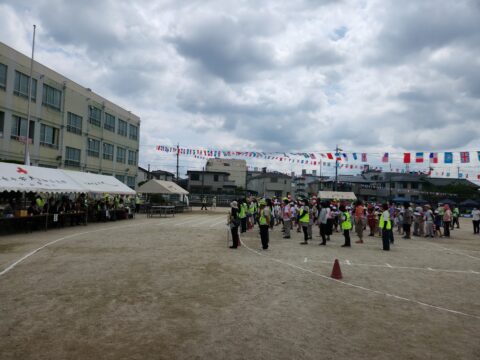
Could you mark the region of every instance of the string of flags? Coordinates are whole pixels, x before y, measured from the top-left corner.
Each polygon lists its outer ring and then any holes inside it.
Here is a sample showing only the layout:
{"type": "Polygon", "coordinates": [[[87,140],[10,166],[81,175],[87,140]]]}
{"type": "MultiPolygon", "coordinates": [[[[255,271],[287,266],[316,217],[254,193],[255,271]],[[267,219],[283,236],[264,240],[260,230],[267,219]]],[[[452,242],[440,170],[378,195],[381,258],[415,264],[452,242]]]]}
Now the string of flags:
{"type": "MultiPolygon", "coordinates": [[[[341,163],[350,162],[358,162],[367,163],[370,154],[365,153],[349,152],[311,152],[307,153],[299,152],[271,152],[249,151],[238,151],[211,149],[196,149],[163,145],[157,145],[156,150],[161,152],[192,156],[196,156],[213,157],[217,158],[226,157],[241,157],[275,160],[280,162],[313,165],[323,165],[323,162],[337,161],[341,163]]],[[[409,164],[413,163],[420,164],[425,163],[436,164],[440,164],[440,154],[443,154],[443,164],[453,164],[456,158],[461,164],[471,163],[470,151],[463,151],[461,152],[446,152],[442,153],[434,152],[427,153],[421,152],[410,153],[410,152],[403,153],[403,164],[409,164]]],[[[384,152],[381,158],[381,162],[386,163],[391,162],[390,153],[384,152]]],[[[476,151],[476,158],[480,163],[480,151],[476,151]]]]}

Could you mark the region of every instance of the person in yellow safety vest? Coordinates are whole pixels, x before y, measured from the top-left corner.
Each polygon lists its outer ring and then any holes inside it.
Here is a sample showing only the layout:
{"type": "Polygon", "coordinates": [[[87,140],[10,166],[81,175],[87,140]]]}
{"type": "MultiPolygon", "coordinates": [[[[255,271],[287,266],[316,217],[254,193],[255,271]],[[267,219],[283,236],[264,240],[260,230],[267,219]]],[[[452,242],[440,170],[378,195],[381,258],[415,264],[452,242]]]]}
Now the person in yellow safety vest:
{"type": "Polygon", "coordinates": [[[352,228],[352,224],[351,215],[347,210],[344,204],[343,204],[339,206],[339,210],[341,213],[342,220],[341,227],[342,228],[345,241],[342,247],[351,247],[350,236],[350,231],[352,228]]]}
{"type": "Polygon", "coordinates": [[[382,209],[383,211],[380,217],[379,222],[379,226],[381,230],[382,228],[382,236],[383,250],[388,251],[390,250],[390,244],[393,244],[394,241],[392,227],[392,223],[390,218],[390,214],[388,210],[388,203],[387,205],[386,203],[382,205],[382,209]]]}
{"type": "Polygon", "coordinates": [[[303,231],[304,235],[304,241],[299,244],[306,245],[307,245],[309,236],[308,233],[308,228],[310,220],[310,216],[309,212],[308,201],[309,200],[305,199],[303,200],[302,201],[302,206],[299,211],[299,214],[298,219],[303,231]]]}
{"type": "Polygon", "coordinates": [[[266,205],[266,201],[262,199],[262,200],[259,201],[260,210],[259,211],[259,219],[260,235],[261,239],[262,247],[263,250],[267,250],[269,245],[269,233],[270,219],[271,215],[270,210],[266,205]]]}
{"type": "Polygon", "coordinates": [[[140,211],[141,200],[139,196],[137,194],[135,197],[135,213],[139,213],[140,211]]]}
{"type": "Polygon", "coordinates": [[[45,200],[40,196],[42,195],[37,195],[35,201],[36,204],[39,209],[39,210],[42,214],[44,212],[45,200]]]}
{"type": "Polygon", "coordinates": [[[248,207],[246,201],[246,199],[243,199],[240,201],[239,216],[241,223],[241,233],[245,233],[247,230],[247,215],[248,207]]]}
{"type": "Polygon", "coordinates": [[[248,209],[249,215],[249,227],[250,229],[254,227],[255,222],[256,210],[256,204],[252,199],[249,205],[249,211],[248,209]]]}

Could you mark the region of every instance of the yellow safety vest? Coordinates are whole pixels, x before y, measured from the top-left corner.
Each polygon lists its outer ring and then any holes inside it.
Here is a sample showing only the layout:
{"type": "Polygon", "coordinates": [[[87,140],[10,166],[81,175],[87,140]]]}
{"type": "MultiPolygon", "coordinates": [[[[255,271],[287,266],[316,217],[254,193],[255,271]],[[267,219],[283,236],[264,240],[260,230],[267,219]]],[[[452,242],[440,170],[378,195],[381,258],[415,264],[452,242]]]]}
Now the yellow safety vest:
{"type": "Polygon", "coordinates": [[[306,215],[302,216],[305,212],[306,211],[302,208],[301,208],[299,213],[300,217],[300,222],[305,223],[309,223],[309,213],[307,210],[306,215]]]}
{"type": "Polygon", "coordinates": [[[262,225],[268,225],[266,216],[264,216],[264,209],[260,210],[259,224],[262,225]]]}
{"type": "Polygon", "coordinates": [[[239,218],[241,219],[246,217],[247,204],[243,203],[240,205],[239,218]]]}
{"type": "Polygon", "coordinates": [[[347,212],[344,212],[345,220],[341,223],[342,230],[348,230],[352,229],[351,215],[347,212]]]}
{"type": "Polygon", "coordinates": [[[380,217],[379,223],[379,227],[383,229],[390,230],[392,229],[390,218],[389,217],[386,223],[386,228],[385,225],[385,221],[383,217],[383,212],[382,215],[380,217]]]}

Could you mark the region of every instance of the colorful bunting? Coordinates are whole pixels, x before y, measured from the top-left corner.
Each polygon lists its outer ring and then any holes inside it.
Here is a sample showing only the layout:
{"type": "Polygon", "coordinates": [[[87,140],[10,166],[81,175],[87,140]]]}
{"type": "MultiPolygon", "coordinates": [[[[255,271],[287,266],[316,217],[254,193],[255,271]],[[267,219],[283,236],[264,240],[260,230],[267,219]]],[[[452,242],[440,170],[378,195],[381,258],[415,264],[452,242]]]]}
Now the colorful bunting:
{"type": "Polygon", "coordinates": [[[460,157],[461,163],[469,163],[470,161],[470,156],[469,152],[460,152],[460,157]]]}
{"type": "Polygon", "coordinates": [[[416,163],[423,163],[424,159],[424,153],[422,152],[417,152],[416,155],[416,163]]]}
{"type": "Polygon", "coordinates": [[[430,162],[434,164],[437,164],[438,162],[438,153],[434,152],[436,153],[431,152],[429,158],[430,158],[430,162]]]}
{"type": "Polygon", "coordinates": [[[444,163],[448,164],[452,164],[453,162],[453,153],[451,152],[445,152],[444,155],[444,163]]]}
{"type": "Polygon", "coordinates": [[[410,153],[404,153],[403,162],[406,164],[410,163],[411,161],[410,153]]]}

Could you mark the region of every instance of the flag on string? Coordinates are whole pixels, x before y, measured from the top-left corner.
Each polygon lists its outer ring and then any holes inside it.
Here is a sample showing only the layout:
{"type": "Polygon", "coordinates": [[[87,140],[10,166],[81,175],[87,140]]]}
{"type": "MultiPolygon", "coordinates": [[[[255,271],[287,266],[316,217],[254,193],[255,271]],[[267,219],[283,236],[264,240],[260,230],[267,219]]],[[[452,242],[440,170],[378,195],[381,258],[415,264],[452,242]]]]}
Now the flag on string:
{"type": "Polygon", "coordinates": [[[342,156],[346,159],[344,160],[348,160],[348,157],[346,153],[343,153],[342,156]]]}
{"type": "Polygon", "coordinates": [[[437,164],[438,162],[438,153],[434,152],[436,153],[431,152],[433,153],[430,153],[429,158],[431,163],[437,164]]]}
{"type": "Polygon", "coordinates": [[[444,163],[451,164],[453,163],[453,153],[451,152],[445,152],[444,155],[444,163]]]}
{"type": "Polygon", "coordinates": [[[332,153],[327,153],[327,155],[328,159],[333,160],[333,156],[332,153]]]}
{"type": "Polygon", "coordinates": [[[480,162],[480,151],[477,151],[478,162],[479,160],[480,162]]]}
{"type": "Polygon", "coordinates": [[[335,153],[336,161],[341,161],[342,160],[341,155],[340,153],[335,153]]]}
{"type": "Polygon", "coordinates": [[[409,163],[411,162],[410,153],[404,153],[404,158],[403,162],[405,163],[409,163]]]}
{"type": "Polygon", "coordinates": [[[477,177],[478,180],[480,180],[480,174],[478,174],[477,177]]]}
{"type": "Polygon", "coordinates": [[[423,163],[424,159],[424,153],[422,152],[417,152],[416,155],[416,163],[423,163]]]}
{"type": "Polygon", "coordinates": [[[470,156],[469,152],[460,152],[460,157],[461,163],[469,163],[470,161],[470,156]]]}
{"type": "Polygon", "coordinates": [[[355,153],[352,154],[354,160],[357,160],[357,154],[355,153]]]}
{"type": "Polygon", "coordinates": [[[383,157],[382,158],[382,162],[387,163],[388,163],[389,159],[389,153],[384,153],[383,157]]]}
{"type": "Polygon", "coordinates": [[[362,157],[361,155],[362,159],[362,162],[367,162],[367,153],[362,153],[362,157]]]}

